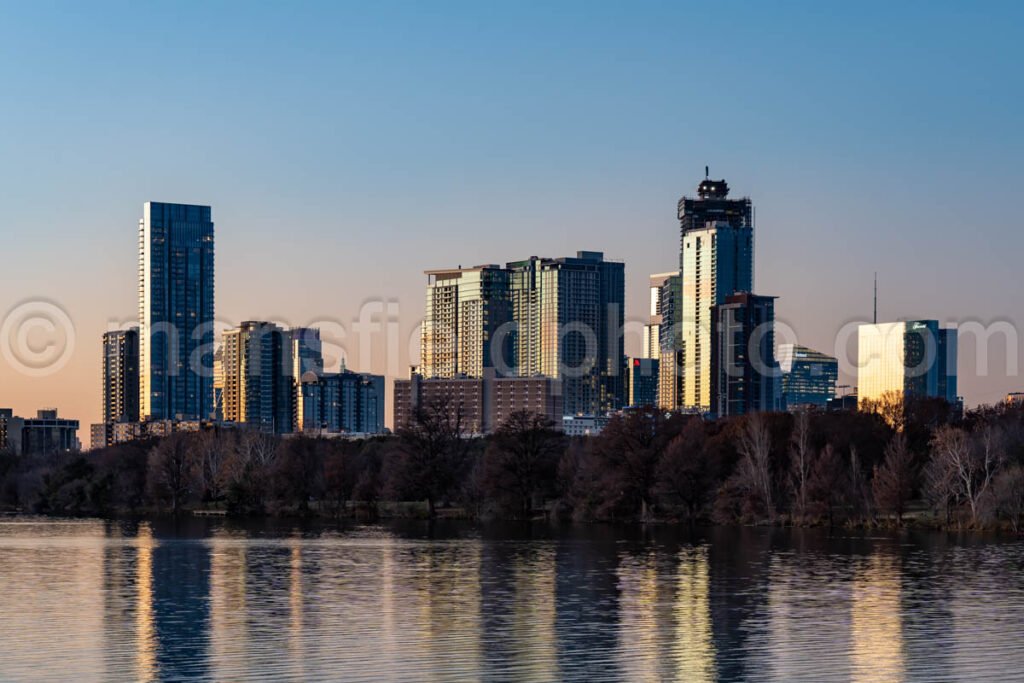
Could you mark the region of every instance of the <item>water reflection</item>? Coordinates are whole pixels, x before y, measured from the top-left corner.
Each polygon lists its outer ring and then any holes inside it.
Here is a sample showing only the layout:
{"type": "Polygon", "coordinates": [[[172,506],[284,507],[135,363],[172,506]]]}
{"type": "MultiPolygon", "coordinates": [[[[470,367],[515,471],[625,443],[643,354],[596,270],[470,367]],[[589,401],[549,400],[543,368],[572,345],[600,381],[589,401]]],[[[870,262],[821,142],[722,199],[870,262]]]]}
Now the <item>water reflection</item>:
{"type": "Polygon", "coordinates": [[[722,530],[693,534],[666,529],[433,526],[397,525],[339,529],[262,526],[246,528],[197,520],[148,524],[0,520],[0,680],[410,680],[435,680],[826,681],[1005,680],[1024,668],[1018,635],[1024,623],[1024,548],[1020,542],[924,535],[899,539],[778,530],[722,530]]]}

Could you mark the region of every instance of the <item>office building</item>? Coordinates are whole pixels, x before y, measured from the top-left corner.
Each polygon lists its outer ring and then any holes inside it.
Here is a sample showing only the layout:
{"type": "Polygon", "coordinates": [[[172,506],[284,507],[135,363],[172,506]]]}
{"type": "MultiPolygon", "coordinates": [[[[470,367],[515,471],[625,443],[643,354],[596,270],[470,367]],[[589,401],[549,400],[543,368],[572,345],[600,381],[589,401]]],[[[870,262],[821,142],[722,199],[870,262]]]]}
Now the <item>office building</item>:
{"type": "Polygon", "coordinates": [[[647,358],[630,358],[627,362],[628,406],[637,407],[658,406],[659,366],[659,359],[647,358]]]}
{"type": "Polygon", "coordinates": [[[37,411],[36,418],[21,418],[21,444],[20,451],[22,455],[46,455],[63,452],[76,451],[80,449],[80,443],[77,436],[80,421],[60,418],[56,409],[45,409],[37,411]]]}
{"type": "Polygon", "coordinates": [[[890,396],[896,396],[905,399],[913,397],[940,397],[952,404],[958,404],[957,387],[957,338],[955,329],[943,329],[935,319],[861,325],[858,329],[858,404],[862,409],[890,396]]]}
{"type": "Polygon", "coordinates": [[[15,416],[12,409],[6,408],[0,408],[0,453],[20,454],[22,449],[21,442],[23,423],[22,418],[15,416]]]}
{"type": "Polygon", "coordinates": [[[146,202],[139,226],[140,252],[139,352],[140,356],[140,416],[144,419],[175,419],[190,420],[209,419],[213,409],[213,379],[209,370],[214,339],[214,227],[209,206],[146,202]]]}
{"type": "Polygon", "coordinates": [[[821,352],[796,344],[779,344],[777,357],[779,362],[782,399],[782,406],[787,410],[799,410],[807,408],[826,408],[828,401],[835,397],[838,374],[838,360],[821,352]]]}
{"type": "Polygon", "coordinates": [[[506,264],[511,276],[512,313],[515,324],[513,350],[518,376],[544,376],[560,380],[563,393],[563,408],[566,414],[597,414],[620,408],[625,398],[625,383],[621,369],[624,357],[623,323],[624,319],[624,264],[605,260],[602,252],[579,251],[577,256],[553,259],[535,257],[506,264]]]}
{"type": "Polygon", "coordinates": [[[609,422],[608,416],[581,415],[564,415],[562,422],[562,430],[567,437],[587,437],[600,435],[609,422]]]}
{"type": "Polygon", "coordinates": [[[323,373],[319,375],[311,371],[305,372],[299,385],[301,411],[298,416],[300,428],[295,430],[310,434],[330,434],[345,433],[376,434],[384,432],[385,395],[383,376],[344,371],[337,373],[323,373]]]}
{"type": "Polygon", "coordinates": [[[486,369],[497,368],[503,375],[511,364],[509,351],[511,342],[511,308],[509,300],[509,272],[496,265],[484,265],[471,268],[427,271],[426,309],[421,336],[421,370],[424,376],[432,378],[482,377],[486,369]]]}
{"type": "Polygon", "coordinates": [[[774,353],[774,297],[743,293],[727,296],[724,303],[712,307],[712,336],[710,366],[711,385],[710,390],[711,412],[720,417],[740,415],[757,412],[778,410],[778,367],[774,353]]]}
{"type": "Polygon", "coordinates": [[[1007,405],[1012,406],[1024,406],[1024,392],[1009,392],[1004,401],[1007,405]]]}
{"type": "MultiPolygon", "coordinates": [[[[729,188],[725,180],[706,179],[699,184],[696,198],[683,197],[678,205],[681,235],[680,268],[681,282],[680,340],[681,362],[677,371],[681,377],[681,392],[676,407],[690,411],[708,411],[711,407],[711,308],[724,302],[732,293],[752,291],[754,281],[753,208],[750,198],[728,199],[729,188]]],[[[668,369],[663,361],[662,370],[668,369]]]]}

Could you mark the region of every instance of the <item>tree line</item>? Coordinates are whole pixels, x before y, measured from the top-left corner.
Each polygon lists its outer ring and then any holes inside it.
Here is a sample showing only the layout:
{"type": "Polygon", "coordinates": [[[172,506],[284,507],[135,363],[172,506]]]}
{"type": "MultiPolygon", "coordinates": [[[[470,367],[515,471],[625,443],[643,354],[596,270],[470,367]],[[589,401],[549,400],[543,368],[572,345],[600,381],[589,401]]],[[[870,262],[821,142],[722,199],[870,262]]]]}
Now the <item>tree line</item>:
{"type": "Polygon", "coordinates": [[[763,413],[715,421],[648,408],[613,416],[600,436],[568,439],[545,416],[518,412],[487,438],[469,438],[460,408],[443,401],[420,407],[412,423],[394,435],[358,441],[300,436],[281,438],[256,431],[223,428],[113,446],[84,453],[30,458],[0,454],[0,504],[1,508],[57,514],[177,514],[198,508],[240,515],[319,515],[323,516],[458,515],[477,518],[671,521],[688,523],[900,526],[909,522],[959,528],[1020,527],[1024,516],[1024,408],[1017,406],[984,407],[961,415],[938,398],[908,401],[889,397],[861,412],[763,413]]]}

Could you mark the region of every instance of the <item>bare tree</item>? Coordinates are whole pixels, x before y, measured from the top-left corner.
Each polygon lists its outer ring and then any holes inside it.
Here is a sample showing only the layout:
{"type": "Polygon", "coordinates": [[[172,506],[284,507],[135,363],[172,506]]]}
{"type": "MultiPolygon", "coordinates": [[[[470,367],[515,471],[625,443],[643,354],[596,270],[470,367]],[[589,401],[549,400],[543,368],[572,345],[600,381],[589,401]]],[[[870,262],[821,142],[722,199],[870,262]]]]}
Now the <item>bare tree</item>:
{"type": "Polygon", "coordinates": [[[738,449],[741,457],[737,467],[740,486],[749,493],[759,498],[768,519],[774,519],[774,508],[771,461],[771,435],[760,413],[754,413],[745,417],[738,438],[738,449]]]}
{"type": "Polygon", "coordinates": [[[1024,511],[1024,469],[1019,464],[1003,469],[997,476],[994,483],[994,497],[998,512],[1008,520],[1015,532],[1020,533],[1024,511]]]}
{"type": "Polygon", "coordinates": [[[818,514],[824,514],[831,528],[835,522],[836,510],[844,501],[847,490],[847,473],[843,465],[842,459],[838,451],[831,444],[827,444],[817,455],[812,465],[808,486],[808,493],[809,501],[813,506],[818,514]]]}
{"type": "Polygon", "coordinates": [[[392,494],[401,497],[414,495],[426,500],[429,515],[432,519],[436,514],[436,502],[451,491],[467,449],[465,415],[462,404],[444,395],[418,408],[411,423],[399,431],[401,446],[398,456],[389,463],[389,487],[392,494]]]}
{"type": "Polygon", "coordinates": [[[992,491],[993,483],[1005,460],[1004,434],[996,425],[987,424],[980,427],[974,435],[962,429],[945,425],[936,430],[931,442],[932,461],[928,468],[928,488],[932,499],[950,504],[955,501],[962,500],[967,503],[971,514],[971,524],[975,526],[985,521],[992,510],[992,491]]]}
{"type": "Polygon", "coordinates": [[[226,464],[229,458],[230,447],[226,435],[211,430],[202,433],[194,440],[190,450],[191,474],[199,495],[205,500],[217,501],[222,498],[226,475],[226,464]]]}
{"type": "Polygon", "coordinates": [[[657,468],[658,489],[661,494],[677,497],[686,508],[688,518],[692,521],[700,512],[713,488],[715,471],[705,445],[705,429],[703,421],[698,418],[691,418],[680,434],[670,442],[659,460],[657,468]]]}
{"type": "Polygon", "coordinates": [[[183,433],[176,433],[162,439],[150,453],[148,465],[147,486],[154,497],[169,502],[172,512],[178,514],[191,487],[190,474],[189,439],[190,435],[183,433]]]}
{"type": "Polygon", "coordinates": [[[808,496],[808,486],[811,473],[812,457],[810,442],[810,420],[808,411],[802,411],[796,414],[790,441],[790,485],[793,495],[793,512],[795,518],[801,519],[807,514],[808,496]]]}
{"type": "Polygon", "coordinates": [[[906,400],[902,392],[894,391],[889,391],[883,393],[878,399],[862,401],[859,408],[864,412],[872,412],[880,415],[887,424],[896,432],[902,432],[906,425],[907,414],[906,407],[906,400]]]}
{"type": "Polygon", "coordinates": [[[903,516],[914,489],[915,473],[912,455],[907,446],[906,437],[901,433],[897,433],[886,447],[884,459],[880,466],[876,465],[872,482],[872,489],[877,507],[895,515],[897,525],[902,525],[903,516]]]}
{"type": "Polygon", "coordinates": [[[533,508],[533,499],[543,481],[552,481],[563,444],[562,435],[555,430],[555,424],[546,416],[526,411],[516,411],[499,427],[493,437],[493,446],[487,454],[486,486],[507,489],[515,497],[520,515],[528,518],[533,508]]]}
{"type": "Polygon", "coordinates": [[[641,520],[649,520],[651,498],[656,480],[656,467],[665,443],[664,416],[662,411],[652,408],[644,408],[613,417],[595,443],[595,451],[600,460],[607,490],[631,507],[630,514],[639,508],[641,520]]]}

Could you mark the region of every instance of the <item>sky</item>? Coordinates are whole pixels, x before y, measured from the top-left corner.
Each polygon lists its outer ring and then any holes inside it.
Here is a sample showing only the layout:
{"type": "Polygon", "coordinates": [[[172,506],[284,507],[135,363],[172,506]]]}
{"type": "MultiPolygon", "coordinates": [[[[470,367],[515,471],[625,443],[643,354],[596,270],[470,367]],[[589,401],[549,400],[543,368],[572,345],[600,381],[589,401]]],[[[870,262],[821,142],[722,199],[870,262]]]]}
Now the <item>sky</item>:
{"type": "MultiPolygon", "coordinates": [[[[60,358],[44,373],[26,373],[21,359],[0,354],[0,404],[24,415],[50,405],[86,424],[99,420],[101,334],[138,316],[138,221],[145,200],[210,204],[216,226],[216,317],[227,324],[263,318],[294,325],[328,322],[328,344],[352,369],[402,375],[416,358],[426,269],[598,251],[626,263],[628,320],[641,325],[646,315],[648,274],[676,269],[679,243],[676,202],[693,193],[707,166],[739,196],[751,196],[756,210],[755,291],[778,296],[776,315],[805,346],[850,352],[847,324],[872,318],[872,274],[878,271],[879,320],[930,318],[983,331],[961,336],[960,391],[969,405],[997,402],[1008,391],[1024,389],[1017,332],[1024,323],[1020,283],[1024,135],[1021,131],[1024,7],[1018,3],[523,2],[444,2],[316,3],[188,2],[0,3],[0,318],[10,346],[60,358]],[[380,309],[393,331],[354,324],[360,313],[380,309]],[[22,322],[36,315],[59,321],[55,332],[35,324],[18,340],[22,322]]],[[[629,335],[626,352],[639,353],[639,335],[629,335]]]]}

